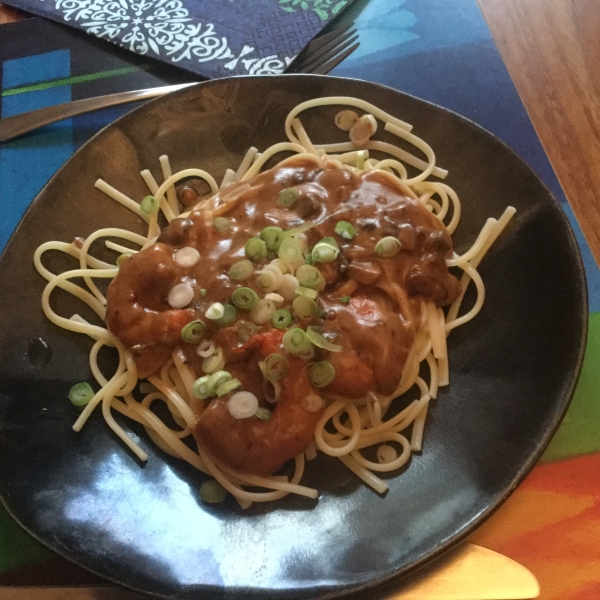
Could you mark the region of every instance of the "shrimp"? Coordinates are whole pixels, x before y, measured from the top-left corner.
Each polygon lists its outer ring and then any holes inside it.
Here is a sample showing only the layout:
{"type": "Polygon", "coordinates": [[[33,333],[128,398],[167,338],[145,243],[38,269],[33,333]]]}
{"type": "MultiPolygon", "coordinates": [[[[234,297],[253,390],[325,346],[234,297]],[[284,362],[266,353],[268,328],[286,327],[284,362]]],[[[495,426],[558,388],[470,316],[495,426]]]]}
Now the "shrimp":
{"type": "Polygon", "coordinates": [[[328,359],[334,367],[336,375],[332,383],[325,387],[327,391],[348,397],[359,398],[374,390],[384,394],[392,393],[400,380],[409,351],[414,341],[415,328],[411,321],[406,321],[392,309],[391,300],[386,294],[377,294],[372,291],[368,297],[358,295],[352,298],[348,304],[332,303],[327,307],[335,312],[335,318],[327,322],[326,328],[341,332],[336,342],[343,346],[339,353],[331,353],[328,359]]]}
{"type": "MultiPolygon", "coordinates": [[[[305,450],[313,439],[315,427],[323,411],[310,412],[302,407],[302,401],[308,396],[317,394],[309,382],[306,373],[306,363],[299,358],[289,357],[287,374],[280,380],[281,392],[277,404],[268,406],[272,409],[270,421],[265,422],[255,416],[245,419],[234,419],[227,409],[228,396],[214,399],[200,416],[192,432],[199,445],[206,448],[228,466],[240,472],[261,475],[269,475],[275,472],[286,462],[305,450]]],[[[246,365],[232,365],[231,374],[241,380],[245,390],[256,392],[257,397],[261,392],[257,388],[262,378],[257,361],[249,361],[246,365]]],[[[276,330],[252,337],[250,343],[263,356],[277,349],[276,339],[281,332],[276,330]]]]}
{"type": "Polygon", "coordinates": [[[194,319],[194,312],[189,309],[173,309],[168,305],[167,298],[169,291],[177,281],[179,275],[172,259],[172,251],[163,244],[156,244],[146,251],[128,258],[121,267],[118,275],[111,283],[107,291],[107,310],[106,321],[109,329],[132,353],[136,363],[139,377],[144,378],[151,375],[164,364],[169,357],[174,346],[180,342],[181,328],[194,319]]]}

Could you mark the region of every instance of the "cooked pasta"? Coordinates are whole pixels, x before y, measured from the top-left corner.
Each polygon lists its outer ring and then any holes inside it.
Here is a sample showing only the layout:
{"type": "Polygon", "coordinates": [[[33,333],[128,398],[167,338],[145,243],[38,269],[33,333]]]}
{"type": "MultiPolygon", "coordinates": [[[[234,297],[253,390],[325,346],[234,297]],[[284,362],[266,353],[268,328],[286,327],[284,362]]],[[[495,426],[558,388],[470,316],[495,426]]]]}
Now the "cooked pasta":
{"type": "Polygon", "coordinates": [[[48,242],[36,249],[35,267],[48,282],[42,297],[43,312],[56,326],[92,337],[90,365],[96,384],[73,427],[78,432],[99,404],[105,421],[141,461],[147,454],[113,417],[114,410],[144,426],[150,439],[162,450],[185,461],[216,480],[244,509],[254,502],[274,501],[290,493],[316,499],[318,491],[300,484],[306,463],[321,453],[334,457],[380,494],[389,487],[377,474],[397,471],[426,445],[426,417],[441,387],[449,384],[447,337],[453,329],[473,319],[484,304],[485,288],[476,266],[516,212],[509,206],[499,219],[489,218],[471,248],[457,256],[450,237],[460,221],[461,207],[457,194],[442,181],[448,173],[437,165],[433,148],[411,132],[412,126],[357,98],[334,97],[306,101],[289,112],[285,125],[286,140],[261,151],[251,147],[239,165],[226,170],[219,185],[211,174],[195,166],[173,173],[167,155],[159,158],[163,181],[160,185],[148,169],[140,172],[150,194],[140,202],[126,196],[100,178],[95,187],[139,216],[147,225],[146,237],[115,227],[101,229],[78,243],[48,242]],[[345,107],[335,116],[336,125],[350,134],[348,143],[314,142],[300,120],[301,113],[328,105],[345,107]],[[104,325],[92,324],[76,313],[68,318],[55,313],[50,300],[54,288],[66,290],[88,306],[104,325]],[[42,264],[42,256],[51,250],[66,253],[79,261],[79,268],[54,275],[42,264]],[[116,349],[120,362],[110,377],[102,373],[97,357],[104,346],[116,349]],[[107,250],[117,253],[114,263],[101,260],[89,253],[94,242],[104,239],[107,250]],[[459,313],[466,289],[472,280],[477,292],[476,302],[465,314],[459,313]],[[378,121],[403,143],[401,147],[375,139],[378,121]],[[415,398],[400,411],[395,400],[411,390],[415,398]],[[295,466],[290,476],[275,473],[290,458],[295,466]],[[266,171],[264,167],[282,152],[292,155],[266,171]],[[211,191],[202,198],[193,183],[201,181],[211,191]],[[169,410],[170,419],[159,418],[158,403],[169,410]],[[106,295],[95,282],[111,279],[106,295]],[[462,271],[461,282],[448,270],[451,266],[462,271]]]}

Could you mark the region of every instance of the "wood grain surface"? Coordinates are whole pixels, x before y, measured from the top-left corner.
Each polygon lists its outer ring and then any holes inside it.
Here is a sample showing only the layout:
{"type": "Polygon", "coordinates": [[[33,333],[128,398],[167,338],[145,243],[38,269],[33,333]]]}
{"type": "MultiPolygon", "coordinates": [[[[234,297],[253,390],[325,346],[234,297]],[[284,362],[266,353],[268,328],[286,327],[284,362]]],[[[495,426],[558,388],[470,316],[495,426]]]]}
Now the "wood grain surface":
{"type": "Polygon", "coordinates": [[[5,23],[16,21],[21,19],[25,17],[25,14],[19,11],[14,10],[4,5],[0,4],[0,24],[5,23]]]}
{"type": "Polygon", "coordinates": [[[500,52],[591,248],[596,260],[600,263],[600,0],[478,0],[500,52]]]}

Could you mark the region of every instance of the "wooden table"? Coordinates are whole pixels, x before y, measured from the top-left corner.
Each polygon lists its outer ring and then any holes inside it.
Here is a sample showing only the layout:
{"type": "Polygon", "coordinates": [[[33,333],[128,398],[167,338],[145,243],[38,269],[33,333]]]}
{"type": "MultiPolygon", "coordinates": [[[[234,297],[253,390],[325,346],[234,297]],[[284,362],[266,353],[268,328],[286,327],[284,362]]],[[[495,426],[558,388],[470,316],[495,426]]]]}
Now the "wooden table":
{"type": "Polygon", "coordinates": [[[496,43],[547,154],[597,261],[600,262],[600,203],[597,196],[600,183],[600,0],[478,0],[496,43]]]}
{"type": "MultiPolygon", "coordinates": [[[[600,262],[600,201],[597,197],[600,187],[600,0],[478,0],[496,43],[563,188],[597,261],[600,262]]],[[[24,14],[0,5],[0,23],[19,20],[24,14]]]]}

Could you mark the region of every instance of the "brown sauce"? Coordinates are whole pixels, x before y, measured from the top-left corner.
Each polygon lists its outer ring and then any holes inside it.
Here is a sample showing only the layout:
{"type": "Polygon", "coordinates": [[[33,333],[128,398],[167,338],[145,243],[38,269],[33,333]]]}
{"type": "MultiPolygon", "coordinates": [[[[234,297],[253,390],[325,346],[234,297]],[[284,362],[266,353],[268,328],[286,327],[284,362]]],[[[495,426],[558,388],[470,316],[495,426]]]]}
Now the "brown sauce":
{"type": "MultiPolygon", "coordinates": [[[[159,369],[176,346],[183,346],[198,377],[203,375],[194,348],[181,343],[180,328],[195,318],[209,324],[209,335],[223,347],[227,359],[226,367],[261,398],[261,376],[256,366],[261,354],[253,349],[244,351],[234,328],[219,329],[205,319],[204,313],[213,302],[228,303],[234,290],[241,285],[228,277],[230,265],[244,258],[244,246],[250,237],[258,236],[263,228],[272,224],[288,230],[310,220],[316,225],[306,232],[309,248],[326,236],[336,237],[341,251],[335,262],[315,265],[324,273],[328,285],[319,295],[323,318],[293,324],[302,327],[317,323],[344,349],[337,354],[318,350],[318,359],[331,361],[337,371],[335,379],[325,390],[351,397],[360,397],[370,390],[391,395],[398,383],[421,317],[422,298],[439,306],[449,305],[460,293],[460,282],[446,268],[445,259],[452,254],[452,241],[443,224],[419,203],[413,194],[382,172],[373,171],[357,174],[306,158],[294,158],[244,183],[236,184],[218,192],[217,205],[241,194],[226,215],[232,226],[222,234],[196,209],[187,217],[175,219],[162,232],[155,245],[126,260],[108,289],[107,323],[110,330],[133,352],[140,378],[147,377],[159,369]],[[166,298],[174,285],[185,282],[192,286],[195,296],[185,309],[172,309],[166,298]],[[402,250],[391,259],[380,259],[375,252],[376,242],[385,236],[395,236],[402,242],[402,250]],[[202,259],[193,267],[180,267],[174,260],[174,251],[190,245],[198,250],[202,259]],[[276,200],[281,190],[294,186],[299,190],[299,199],[292,208],[279,207],[276,200]],[[337,221],[352,222],[357,232],[352,240],[343,240],[333,232],[337,221]],[[339,297],[351,278],[357,282],[350,301],[342,304],[339,297]]],[[[224,402],[220,399],[211,403],[198,427],[201,440],[232,467],[265,474],[306,447],[306,435],[295,435],[301,442],[288,445],[294,454],[277,449],[277,460],[249,462],[241,454],[231,457],[211,436],[212,416],[224,402]]],[[[222,417],[221,424],[240,434],[240,422],[225,424],[222,417]]],[[[260,428],[269,429],[254,422],[255,433],[269,446],[260,428]]],[[[252,277],[242,284],[260,292],[252,277]]],[[[272,329],[270,322],[260,328],[262,333],[272,329]]],[[[247,318],[245,311],[238,311],[238,318],[247,318]]],[[[275,408],[273,413],[296,410],[275,408]]]]}

